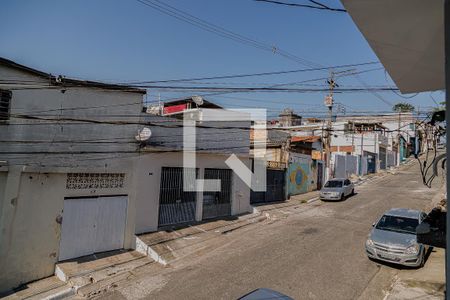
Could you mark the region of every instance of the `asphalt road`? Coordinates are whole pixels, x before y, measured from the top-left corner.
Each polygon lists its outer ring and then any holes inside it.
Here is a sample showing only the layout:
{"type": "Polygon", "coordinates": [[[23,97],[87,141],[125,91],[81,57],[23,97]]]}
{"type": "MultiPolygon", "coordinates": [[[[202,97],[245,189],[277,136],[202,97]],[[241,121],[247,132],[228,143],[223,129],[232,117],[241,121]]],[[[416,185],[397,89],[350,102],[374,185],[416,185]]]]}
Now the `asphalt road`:
{"type": "MultiPolygon", "coordinates": [[[[356,189],[358,194],[342,202],[325,202],[317,201],[306,205],[301,210],[287,211],[286,217],[266,224],[253,225],[245,230],[238,230],[228,235],[229,242],[219,248],[196,259],[165,270],[156,280],[152,279],[146,283],[153,286],[139,296],[144,296],[148,299],[234,299],[254,289],[263,287],[274,289],[297,299],[359,299],[370,285],[372,298],[383,298],[383,284],[390,284],[389,280],[384,283],[377,283],[372,280],[380,272],[386,270],[389,277],[395,273],[391,266],[380,266],[366,258],[364,247],[364,243],[374,221],[386,210],[393,207],[405,207],[417,209],[425,209],[442,185],[437,181],[431,190],[422,185],[418,165],[415,164],[401,168],[396,175],[389,175],[373,183],[366,184],[356,189]]],[[[119,293],[129,299],[128,291],[123,290],[119,293]]]]}

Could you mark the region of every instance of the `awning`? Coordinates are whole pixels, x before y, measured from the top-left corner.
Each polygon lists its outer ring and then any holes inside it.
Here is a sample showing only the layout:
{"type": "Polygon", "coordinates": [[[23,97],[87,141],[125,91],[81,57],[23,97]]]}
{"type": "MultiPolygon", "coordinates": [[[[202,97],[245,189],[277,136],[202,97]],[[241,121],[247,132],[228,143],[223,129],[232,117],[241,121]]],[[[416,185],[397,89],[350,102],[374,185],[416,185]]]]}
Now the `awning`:
{"type": "Polygon", "coordinates": [[[444,0],[342,0],[343,4],[361,32],[402,93],[410,93],[445,89],[444,34],[444,0]]]}

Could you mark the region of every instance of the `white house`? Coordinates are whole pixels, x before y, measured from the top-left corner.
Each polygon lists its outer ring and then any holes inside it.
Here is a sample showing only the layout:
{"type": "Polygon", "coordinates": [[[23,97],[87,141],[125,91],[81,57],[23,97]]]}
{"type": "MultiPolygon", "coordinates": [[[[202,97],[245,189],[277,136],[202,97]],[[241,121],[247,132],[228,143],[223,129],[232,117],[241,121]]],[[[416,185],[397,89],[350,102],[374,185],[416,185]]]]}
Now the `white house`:
{"type": "MultiPolygon", "coordinates": [[[[168,226],[175,226],[251,212],[250,199],[250,188],[243,181],[225,162],[233,153],[251,170],[251,161],[249,157],[250,137],[250,120],[243,119],[233,111],[229,111],[216,107],[212,109],[199,107],[188,111],[197,114],[198,119],[195,123],[196,165],[189,170],[183,170],[183,119],[183,114],[190,105],[184,105],[182,101],[177,101],[175,105],[181,110],[170,112],[171,118],[148,114],[143,120],[147,123],[156,125],[151,127],[152,135],[142,149],[136,171],[136,177],[138,181],[137,196],[136,229],[137,234],[155,231],[168,226]],[[195,186],[195,180],[210,179],[219,179],[221,183],[221,192],[206,192],[184,191],[183,178],[183,172],[189,172],[189,183],[195,186]],[[223,121],[211,121],[211,116],[223,121]]],[[[188,133],[187,138],[192,142],[193,136],[188,133]]],[[[169,110],[170,104],[166,103],[164,107],[169,110]]],[[[204,102],[211,108],[211,102],[204,102]]],[[[188,98],[186,102],[192,101],[188,98]]]]}
{"type": "Polygon", "coordinates": [[[141,127],[139,117],[142,110],[142,98],[147,91],[135,88],[69,79],[41,72],[5,59],[0,59],[1,96],[0,139],[0,263],[0,292],[30,281],[42,278],[53,274],[58,261],[109,250],[134,247],[136,187],[133,182],[135,157],[139,146],[134,138],[141,127]]]}

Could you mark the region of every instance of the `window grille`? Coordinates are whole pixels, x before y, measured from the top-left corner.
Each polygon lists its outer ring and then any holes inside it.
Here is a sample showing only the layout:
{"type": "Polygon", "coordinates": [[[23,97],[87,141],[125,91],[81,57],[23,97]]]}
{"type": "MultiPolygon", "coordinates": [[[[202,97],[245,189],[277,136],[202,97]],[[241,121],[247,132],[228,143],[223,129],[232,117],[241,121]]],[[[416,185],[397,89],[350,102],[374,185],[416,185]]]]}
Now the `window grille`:
{"type": "Polygon", "coordinates": [[[125,174],[121,173],[67,173],[66,189],[92,189],[115,188],[123,188],[124,182],[125,174]]]}
{"type": "Polygon", "coordinates": [[[5,90],[0,90],[0,121],[9,120],[10,116],[10,110],[12,94],[11,91],[5,90]]]}

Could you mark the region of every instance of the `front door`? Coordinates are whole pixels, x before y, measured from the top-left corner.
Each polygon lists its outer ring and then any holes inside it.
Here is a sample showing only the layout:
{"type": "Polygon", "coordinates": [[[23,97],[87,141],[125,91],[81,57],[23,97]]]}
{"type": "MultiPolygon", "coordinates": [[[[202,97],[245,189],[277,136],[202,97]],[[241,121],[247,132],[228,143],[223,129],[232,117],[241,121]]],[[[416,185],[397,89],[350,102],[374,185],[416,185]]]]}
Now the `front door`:
{"type": "Polygon", "coordinates": [[[369,152],[367,152],[367,172],[370,173],[375,173],[376,171],[376,154],[369,152]]]}
{"type": "Polygon", "coordinates": [[[317,190],[320,190],[322,188],[323,180],[323,165],[322,163],[318,163],[317,166],[317,190]]]}
{"type": "Polygon", "coordinates": [[[163,167],[161,174],[160,195],[159,216],[158,225],[162,226],[192,222],[195,221],[195,216],[197,193],[189,191],[184,191],[183,182],[183,172],[187,173],[188,183],[195,184],[195,180],[197,176],[197,169],[191,169],[179,167],[163,167]]]}
{"type": "Polygon", "coordinates": [[[281,201],[285,200],[285,170],[267,169],[266,186],[266,192],[255,191],[251,190],[251,194],[250,201],[251,204],[264,203],[272,202],[281,201]]]}
{"type": "Polygon", "coordinates": [[[231,190],[232,170],[228,169],[205,169],[204,179],[220,179],[221,191],[219,192],[203,192],[203,219],[207,219],[214,218],[231,215],[231,190]]]}
{"type": "Polygon", "coordinates": [[[64,201],[60,246],[59,260],[64,260],[89,255],[95,253],[119,249],[123,248],[125,231],[127,207],[127,196],[111,196],[109,197],[66,198],[64,201]]]}
{"type": "Polygon", "coordinates": [[[276,170],[268,169],[267,171],[266,188],[266,202],[283,201],[285,197],[285,193],[284,189],[285,183],[285,171],[283,170],[276,170]]]}

